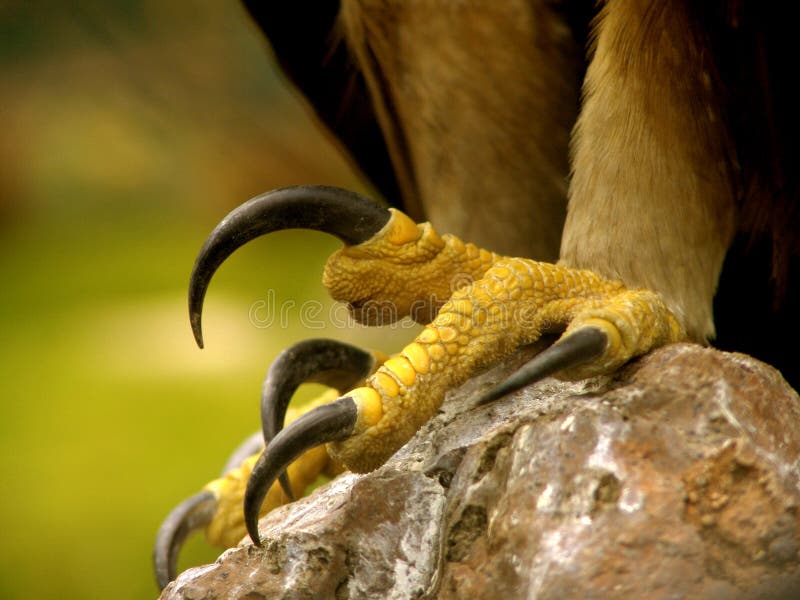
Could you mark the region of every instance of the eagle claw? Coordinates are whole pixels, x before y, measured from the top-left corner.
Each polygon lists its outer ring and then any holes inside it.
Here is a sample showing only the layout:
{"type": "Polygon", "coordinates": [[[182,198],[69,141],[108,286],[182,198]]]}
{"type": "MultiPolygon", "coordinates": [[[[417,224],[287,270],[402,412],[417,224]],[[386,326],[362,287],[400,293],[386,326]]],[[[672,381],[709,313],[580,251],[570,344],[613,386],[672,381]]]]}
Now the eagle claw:
{"type": "MultiPolygon", "coordinates": [[[[505,258],[448,235],[439,236],[429,224],[416,224],[400,211],[383,209],[364,198],[341,189],[308,186],[267,193],[232,211],[211,234],[196,262],[190,286],[190,316],[196,337],[201,344],[200,318],[203,296],[214,271],[231,252],[255,236],[282,228],[305,226],[335,234],[347,244],[327,261],[323,280],[335,298],[347,302],[355,319],[369,324],[409,316],[428,326],[401,353],[386,360],[365,382],[331,404],[320,406],[280,431],[289,396],[274,393],[262,404],[265,439],[271,440],[254,467],[245,494],[245,523],[254,543],[260,544],[257,522],[267,490],[297,456],[326,442],[329,454],[355,472],[367,472],[382,464],[437,411],[447,390],[522,346],[536,341],[545,333],[563,332],[562,338],[481,400],[486,402],[550,374],[576,379],[610,371],[657,346],[686,338],[686,333],[658,295],[647,290],[627,289],[621,282],[605,279],[591,272],[519,258],[505,258]],[[330,220],[345,214],[340,223],[330,220]]],[[[325,369],[322,355],[312,360],[304,359],[309,369],[325,369]]],[[[278,381],[299,381],[309,374],[301,369],[287,379],[283,374],[278,381]]],[[[276,373],[292,362],[288,355],[276,361],[276,373]]],[[[361,376],[376,363],[363,360],[361,376]]],[[[347,386],[360,378],[351,373],[347,386]]]]}
{"type": "MultiPolygon", "coordinates": [[[[257,453],[282,430],[291,398],[298,387],[304,383],[320,383],[341,391],[348,389],[362,380],[375,368],[381,357],[342,342],[323,339],[312,339],[298,343],[283,351],[270,366],[262,388],[261,407],[262,430],[246,439],[230,456],[220,478],[209,483],[206,488],[178,505],[163,522],[157,535],[154,551],[154,566],[158,585],[162,589],[175,578],[177,559],[184,541],[192,531],[207,527],[207,535],[212,543],[229,546],[242,536],[226,530],[221,538],[220,529],[228,529],[241,518],[227,514],[231,509],[240,515],[242,481],[249,476],[257,453]]],[[[296,483],[301,490],[324,469],[326,461],[320,462],[318,455],[296,469],[305,475],[296,483]]],[[[289,500],[295,499],[286,471],[281,471],[279,478],[282,489],[289,500]]],[[[271,480],[261,494],[261,502],[271,485],[271,480]]],[[[281,502],[272,501],[268,505],[275,506],[281,502]]],[[[260,501],[255,518],[261,506],[260,501]]]]}

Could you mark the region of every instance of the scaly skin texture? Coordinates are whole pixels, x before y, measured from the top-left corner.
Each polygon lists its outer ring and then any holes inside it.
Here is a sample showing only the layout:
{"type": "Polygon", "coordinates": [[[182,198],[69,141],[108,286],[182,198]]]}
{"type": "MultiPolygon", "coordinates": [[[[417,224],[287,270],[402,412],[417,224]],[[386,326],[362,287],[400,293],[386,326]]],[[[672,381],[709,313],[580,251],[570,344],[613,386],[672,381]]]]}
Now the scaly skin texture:
{"type": "Polygon", "coordinates": [[[366,242],[353,246],[346,246],[332,255],[325,266],[323,282],[334,299],[348,303],[355,320],[370,325],[387,324],[407,316],[422,324],[429,323],[454,292],[480,278],[501,257],[450,235],[439,236],[429,223],[417,224],[402,212],[390,208],[392,216],[382,230],[366,242]]]}
{"type": "MultiPolygon", "coordinates": [[[[356,472],[366,472],[381,465],[414,434],[419,427],[436,413],[448,389],[468,379],[477,370],[503,358],[520,346],[537,340],[543,333],[566,328],[565,336],[583,327],[594,327],[606,332],[609,341],[601,357],[590,363],[559,375],[564,378],[578,379],[612,371],[631,359],[661,345],[686,339],[685,331],[658,295],[647,290],[627,289],[621,282],[604,279],[589,271],[518,258],[504,258],[464,243],[452,236],[438,236],[429,224],[418,225],[396,210],[383,230],[362,245],[347,247],[332,256],[325,270],[325,283],[331,286],[333,297],[351,302],[356,318],[363,316],[364,307],[372,303],[385,307],[397,302],[389,313],[401,317],[410,313],[409,307],[433,297],[440,299],[453,281],[462,282],[419,336],[400,353],[387,360],[362,386],[349,393],[359,407],[354,437],[327,445],[332,456],[356,472]]],[[[428,302],[427,308],[436,308],[436,302],[428,302]]]]}
{"type": "MultiPolygon", "coordinates": [[[[247,458],[240,467],[232,470],[223,476],[208,483],[204,489],[212,492],[217,500],[217,509],[211,522],[207,525],[205,533],[207,541],[214,546],[227,547],[235,546],[246,534],[246,530],[242,508],[244,495],[250,474],[260,454],[259,452],[247,458]]],[[[330,459],[324,447],[320,446],[312,449],[305,453],[287,469],[293,493],[297,497],[301,497],[307,488],[322,473],[333,476],[342,471],[341,465],[330,459]]],[[[277,481],[269,489],[261,510],[262,515],[289,501],[277,481]]],[[[305,411],[338,398],[337,390],[329,389],[304,407],[303,411],[290,408],[287,413],[287,423],[292,421],[305,411]]]]}
{"type": "MultiPolygon", "coordinates": [[[[346,394],[354,399],[359,410],[354,435],[345,441],[310,450],[288,468],[294,494],[298,498],[322,471],[341,470],[341,464],[354,471],[367,472],[381,465],[415,433],[439,408],[447,390],[465,381],[478,370],[503,358],[520,346],[536,341],[543,333],[564,330],[564,337],[584,326],[604,330],[609,341],[605,352],[594,361],[558,376],[570,379],[579,379],[615,370],[627,361],[661,345],[686,339],[684,330],[658,295],[647,290],[627,289],[621,282],[605,279],[589,271],[525,259],[502,257],[448,235],[439,236],[429,223],[417,224],[395,209],[387,225],[366,243],[345,247],[332,255],[325,267],[324,280],[334,298],[347,302],[356,320],[371,324],[386,323],[409,315],[420,323],[429,323],[411,344],[384,362],[365,384],[346,394]]],[[[236,470],[205,486],[217,496],[218,509],[205,534],[211,544],[232,547],[246,534],[241,507],[247,481],[258,456],[254,455],[236,470]]],[[[288,501],[276,481],[268,492],[261,510],[263,514],[288,501]]],[[[337,397],[333,389],[307,407],[312,408],[337,397]]]]}

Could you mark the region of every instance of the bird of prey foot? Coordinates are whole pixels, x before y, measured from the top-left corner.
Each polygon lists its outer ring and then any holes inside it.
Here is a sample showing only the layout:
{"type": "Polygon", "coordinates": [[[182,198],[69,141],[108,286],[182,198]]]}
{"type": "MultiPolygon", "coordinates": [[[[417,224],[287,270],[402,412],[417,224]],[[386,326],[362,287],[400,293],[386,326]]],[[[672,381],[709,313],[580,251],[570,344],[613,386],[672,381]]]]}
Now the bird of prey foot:
{"type": "MultiPolygon", "coordinates": [[[[276,190],[253,199],[231,212],[211,234],[196,261],[190,284],[190,315],[195,338],[202,347],[201,315],[204,296],[213,273],[233,251],[255,237],[284,228],[310,228],[337,235],[346,245],[329,258],[322,279],[335,299],[347,303],[356,321],[380,325],[406,316],[426,325],[422,332],[398,354],[386,359],[363,383],[332,402],[318,405],[280,431],[281,410],[267,409],[270,440],[264,452],[244,469],[251,472],[244,496],[244,523],[254,543],[260,544],[257,521],[265,506],[274,506],[273,484],[297,458],[326,443],[328,454],[351,471],[367,472],[381,465],[436,413],[447,390],[545,334],[560,333],[560,339],[479,400],[485,403],[548,375],[574,380],[613,371],[631,359],[661,345],[686,339],[686,333],[659,295],[645,289],[632,289],[588,271],[525,259],[500,256],[449,235],[439,235],[429,223],[418,224],[400,211],[383,208],[354,192],[323,186],[301,186],[276,190]]],[[[352,358],[352,372],[365,374],[364,366],[352,358]]],[[[297,358],[296,369],[303,371],[306,358],[297,358]]],[[[212,484],[209,488],[219,497],[221,492],[212,484]]],[[[230,496],[239,501],[240,488],[230,496]]],[[[246,477],[237,474],[237,486],[246,477]]],[[[233,526],[234,538],[242,530],[233,526]]]]}
{"type": "MultiPolygon", "coordinates": [[[[370,353],[345,343],[323,339],[312,339],[298,343],[282,352],[271,365],[263,385],[261,400],[262,430],[246,439],[231,455],[220,477],[208,483],[203,490],[176,506],[162,524],[157,535],[154,553],[154,568],[158,585],[162,589],[175,578],[178,555],[185,539],[195,530],[205,528],[206,540],[214,546],[233,547],[246,534],[242,506],[245,489],[253,467],[264,447],[264,441],[270,442],[280,431],[286,422],[290,423],[300,416],[300,411],[289,408],[291,397],[302,383],[319,383],[331,388],[305,406],[309,410],[335,400],[339,393],[361,383],[386,357],[379,353],[370,353]]],[[[301,495],[320,474],[334,476],[342,471],[341,465],[331,459],[323,447],[315,447],[306,452],[278,477],[279,483],[267,490],[260,510],[264,513],[301,495]]]]}

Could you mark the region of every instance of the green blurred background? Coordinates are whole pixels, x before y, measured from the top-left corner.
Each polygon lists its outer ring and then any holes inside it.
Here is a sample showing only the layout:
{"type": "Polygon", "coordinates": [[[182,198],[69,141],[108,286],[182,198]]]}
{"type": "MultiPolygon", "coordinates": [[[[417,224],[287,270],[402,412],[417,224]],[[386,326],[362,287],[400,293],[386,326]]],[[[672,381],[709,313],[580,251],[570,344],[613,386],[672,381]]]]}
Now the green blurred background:
{"type": "MultiPolygon", "coordinates": [[[[268,48],[237,2],[82,1],[77,3],[4,1],[0,5],[0,380],[1,511],[0,588],[1,598],[149,598],[157,595],[150,564],[153,539],[160,521],[175,504],[216,475],[230,450],[258,426],[258,393],[267,366],[281,349],[300,339],[321,336],[352,340],[364,346],[392,350],[412,334],[406,329],[368,331],[351,325],[323,328],[300,321],[303,300],[325,303],[315,321],[326,322],[331,306],[319,281],[325,258],[339,243],[321,234],[293,231],[270,235],[238,251],[212,281],[205,309],[205,351],[196,349],[189,329],[185,297],[189,271],[204,238],[228,210],[264,190],[297,183],[329,183],[368,192],[275,69],[268,48]],[[276,306],[286,308],[287,322],[263,329],[249,313],[274,290],[276,306]]],[[[180,568],[213,560],[219,553],[195,536],[184,553],[180,568]]],[[[305,397],[320,391],[300,390],[305,397]]]]}

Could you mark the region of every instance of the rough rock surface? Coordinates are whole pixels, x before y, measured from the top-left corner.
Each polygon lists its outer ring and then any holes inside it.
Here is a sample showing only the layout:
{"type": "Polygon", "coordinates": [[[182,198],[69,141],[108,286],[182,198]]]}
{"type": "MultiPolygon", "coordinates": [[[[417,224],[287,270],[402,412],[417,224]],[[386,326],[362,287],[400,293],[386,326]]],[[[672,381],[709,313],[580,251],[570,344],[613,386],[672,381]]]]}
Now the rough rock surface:
{"type": "Polygon", "coordinates": [[[383,467],[367,475],[345,474],[307,498],[276,510],[261,520],[263,551],[246,542],[224,553],[215,564],[188,570],[164,591],[163,599],[268,598],[705,598],[800,598],[800,400],[775,370],[751,358],[687,345],[675,345],[656,352],[611,377],[570,384],[549,379],[485,407],[474,408],[474,394],[499,380],[511,365],[500,366],[452,392],[441,413],[383,467]]]}

